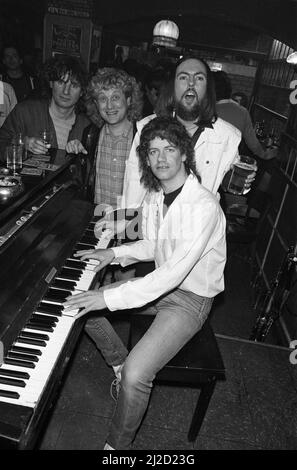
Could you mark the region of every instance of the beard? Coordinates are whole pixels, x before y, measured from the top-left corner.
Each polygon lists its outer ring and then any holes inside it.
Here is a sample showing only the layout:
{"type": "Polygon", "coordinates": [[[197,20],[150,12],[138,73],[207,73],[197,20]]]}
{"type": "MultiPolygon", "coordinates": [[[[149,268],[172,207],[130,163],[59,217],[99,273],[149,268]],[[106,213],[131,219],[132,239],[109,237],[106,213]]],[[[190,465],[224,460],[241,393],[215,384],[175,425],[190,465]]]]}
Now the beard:
{"type": "Polygon", "coordinates": [[[182,119],[185,121],[195,121],[199,116],[201,111],[201,107],[199,103],[197,102],[190,108],[189,108],[184,105],[179,101],[180,102],[176,102],[175,107],[176,114],[182,119]]]}

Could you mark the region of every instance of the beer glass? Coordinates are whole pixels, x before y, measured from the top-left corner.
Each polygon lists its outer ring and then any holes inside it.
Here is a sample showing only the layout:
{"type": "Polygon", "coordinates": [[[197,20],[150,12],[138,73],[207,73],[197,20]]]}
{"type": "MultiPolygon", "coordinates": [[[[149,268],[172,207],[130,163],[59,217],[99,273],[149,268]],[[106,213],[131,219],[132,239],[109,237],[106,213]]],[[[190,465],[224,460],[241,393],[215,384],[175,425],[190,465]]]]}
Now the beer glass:
{"type": "Polygon", "coordinates": [[[240,156],[240,160],[233,165],[232,173],[229,182],[227,189],[228,192],[234,194],[238,195],[242,195],[244,191],[245,187],[246,180],[249,175],[253,173],[257,170],[257,165],[256,160],[251,157],[247,156],[240,156]]]}
{"type": "MultiPolygon", "coordinates": [[[[51,143],[51,132],[47,129],[42,129],[42,131],[40,133],[40,137],[43,142],[45,145],[50,147],[51,143]]],[[[49,155],[48,149],[45,153],[45,155],[49,155]]]]}
{"type": "Polygon", "coordinates": [[[15,143],[13,143],[7,147],[6,148],[6,156],[7,168],[13,171],[13,175],[16,175],[18,170],[21,170],[22,166],[22,162],[23,146],[15,143]]]}

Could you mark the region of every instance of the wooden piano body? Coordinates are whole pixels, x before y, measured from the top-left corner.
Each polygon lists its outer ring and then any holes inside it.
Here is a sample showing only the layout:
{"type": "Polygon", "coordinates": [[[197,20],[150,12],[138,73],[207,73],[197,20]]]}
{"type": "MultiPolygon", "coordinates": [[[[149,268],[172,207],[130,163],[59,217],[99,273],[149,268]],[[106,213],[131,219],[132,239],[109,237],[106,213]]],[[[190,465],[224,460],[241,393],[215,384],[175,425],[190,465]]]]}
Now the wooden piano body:
{"type": "MultiPolygon", "coordinates": [[[[60,316],[49,331],[38,331],[38,324],[44,325],[43,313],[38,313],[39,307],[50,291],[57,292],[52,286],[57,280],[62,269],[68,274],[71,270],[73,261],[65,268],[65,260],[70,258],[78,242],[83,239],[92,245],[93,228],[92,224],[93,212],[93,205],[82,198],[79,185],[74,183],[70,171],[74,159],[66,159],[55,174],[46,175],[39,181],[28,183],[26,193],[0,212],[0,340],[4,345],[4,362],[0,368],[0,448],[23,449],[33,449],[49,409],[54,400],[68,363],[83,327],[83,320],[76,321],[70,317],[66,321],[67,327],[65,333],[60,327],[60,316]],[[42,363],[43,357],[47,357],[45,351],[50,351],[53,356],[49,371],[46,370],[48,361],[42,363]],[[32,388],[32,383],[38,382],[41,376],[41,383],[36,385],[41,389],[33,392],[32,399],[28,391],[32,388]],[[47,345],[39,346],[34,333],[51,339],[40,342],[47,345]],[[38,348],[39,354],[33,354],[36,362],[30,361],[27,352],[38,348]],[[29,343],[32,337],[26,338],[26,331],[33,332],[33,345],[29,343]],[[26,378],[18,377],[20,371],[25,371],[26,378]],[[14,347],[20,339],[26,341],[19,344],[19,349],[14,347]],[[33,365],[33,369],[23,366],[24,362],[33,365]],[[22,386],[18,388],[11,385],[19,381],[22,386]],[[54,338],[59,326],[59,341],[54,338]],[[16,375],[9,376],[11,369],[16,375]],[[33,327],[37,321],[37,332],[33,327]],[[19,394],[21,398],[15,398],[19,394]]],[[[94,272],[90,278],[88,270],[89,288],[93,285],[96,276],[94,272]]]]}

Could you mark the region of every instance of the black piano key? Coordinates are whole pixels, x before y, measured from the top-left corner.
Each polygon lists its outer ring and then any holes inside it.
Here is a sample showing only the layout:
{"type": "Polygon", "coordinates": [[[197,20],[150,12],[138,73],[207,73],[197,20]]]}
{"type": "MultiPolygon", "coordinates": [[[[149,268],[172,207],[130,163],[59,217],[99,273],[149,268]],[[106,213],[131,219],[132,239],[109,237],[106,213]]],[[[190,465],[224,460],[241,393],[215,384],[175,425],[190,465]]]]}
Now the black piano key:
{"type": "Polygon", "coordinates": [[[64,266],[67,267],[80,270],[81,272],[86,267],[86,263],[82,262],[78,260],[73,260],[67,259],[65,262],[64,266]]]}
{"type": "Polygon", "coordinates": [[[95,236],[91,236],[85,235],[81,238],[81,241],[79,242],[90,245],[94,247],[97,245],[98,241],[98,240],[95,236]]]}
{"type": "Polygon", "coordinates": [[[17,340],[17,342],[31,345],[33,346],[33,345],[41,347],[45,347],[46,346],[46,342],[41,340],[28,338],[22,337],[18,337],[17,340]]]}
{"type": "Polygon", "coordinates": [[[83,269],[84,269],[88,266],[86,265],[90,262],[87,260],[83,261],[79,258],[74,257],[74,254],[68,258],[67,259],[67,260],[77,262],[75,263],[80,263],[82,268],[83,269]]]}
{"type": "Polygon", "coordinates": [[[26,325],[26,327],[37,331],[42,331],[53,332],[54,330],[54,328],[45,324],[36,322],[37,321],[29,321],[26,325]]]}
{"type": "Polygon", "coordinates": [[[57,277],[62,277],[73,281],[77,281],[80,279],[81,275],[78,271],[70,268],[62,268],[60,273],[59,273],[57,277]]]}
{"type": "Polygon", "coordinates": [[[47,301],[60,302],[64,302],[65,300],[71,293],[70,291],[66,291],[59,289],[54,289],[52,288],[47,291],[44,297],[44,300],[47,301]]]}
{"type": "Polygon", "coordinates": [[[0,396],[8,398],[17,399],[19,399],[20,395],[16,392],[5,390],[1,390],[0,388],[0,396]]]}
{"type": "Polygon", "coordinates": [[[27,354],[32,354],[37,356],[41,356],[42,354],[42,352],[40,350],[27,347],[18,346],[14,345],[10,350],[11,351],[19,352],[27,354]]]}
{"type": "Polygon", "coordinates": [[[4,384],[13,386],[18,387],[25,387],[26,385],[26,383],[24,381],[7,377],[1,377],[1,374],[0,376],[0,384],[4,384]]]}
{"type": "Polygon", "coordinates": [[[36,310],[36,313],[45,313],[49,315],[53,315],[55,319],[55,316],[61,316],[62,307],[58,305],[49,304],[44,302],[41,302],[38,306],[36,310]]]}
{"type": "Polygon", "coordinates": [[[8,364],[13,365],[20,367],[31,368],[31,369],[35,368],[35,364],[33,362],[20,360],[16,359],[11,359],[7,357],[5,358],[4,359],[4,364],[8,364]]]}
{"type": "Polygon", "coordinates": [[[33,313],[30,318],[30,322],[32,321],[38,323],[48,325],[54,327],[58,321],[58,318],[56,317],[44,315],[33,313]]]}
{"type": "Polygon", "coordinates": [[[91,227],[93,228],[87,228],[84,233],[87,237],[93,238],[94,237],[97,241],[99,240],[95,237],[94,232],[94,226],[91,227]]]}
{"type": "Polygon", "coordinates": [[[49,340],[49,336],[45,334],[38,333],[25,331],[22,330],[20,333],[19,337],[26,338],[35,339],[40,340],[47,341],[49,340]]]}
{"type": "MultiPolygon", "coordinates": [[[[38,362],[39,360],[39,358],[37,356],[29,354],[20,353],[12,351],[9,351],[7,355],[8,358],[12,358],[17,359],[26,360],[34,362],[38,362]]],[[[0,375],[1,373],[1,368],[0,370],[0,375]]]]}
{"type": "Polygon", "coordinates": [[[65,289],[70,291],[75,290],[76,286],[76,284],[75,282],[61,279],[55,279],[53,283],[51,285],[58,288],[65,289]]]}
{"type": "Polygon", "coordinates": [[[75,251],[85,250],[89,250],[93,247],[87,244],[81,243],[77,243],[74,248],[75,248],[75,251]]]}
{"type": "Polygon", "coordinates": [[[29,379],[30,377],[30,375],[26,372],[17,371],[9,369],[5,369],[0,367],[0,375],[5,376],[14,377],[24,379],[29,379]]]}

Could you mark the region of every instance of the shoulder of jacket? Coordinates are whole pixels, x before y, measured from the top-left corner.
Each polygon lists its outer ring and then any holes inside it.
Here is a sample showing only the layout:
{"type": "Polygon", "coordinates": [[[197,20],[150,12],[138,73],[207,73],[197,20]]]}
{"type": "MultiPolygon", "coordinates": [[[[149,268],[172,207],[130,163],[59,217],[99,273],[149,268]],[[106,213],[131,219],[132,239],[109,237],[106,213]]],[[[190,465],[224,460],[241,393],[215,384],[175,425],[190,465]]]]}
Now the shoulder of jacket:
{"type": "Polygon", "coordinates": [[[41,100],[28,99],[23,101],[18,102],[15,108],[18,110],[31,112],[36,111],[40,112],[40,110],[44,110],[47,106],[49,104],[45,101],[41,100]]]}
{"type": "Polygon", "coordinates": [[[219,133],[223,135],[232,136],[232,134],[237,137],[241,138],[241,134],[240,130],[228,122],[218,117],[216,121],[213,125],[215,130],[219,133]]]}
{"type": "Polygon", "coordinates": [[[136,123],[137,131],[140,132],[145,125],[151,120],[155,118],[157,116],[154,114],[147,116],[136,123]]]}

